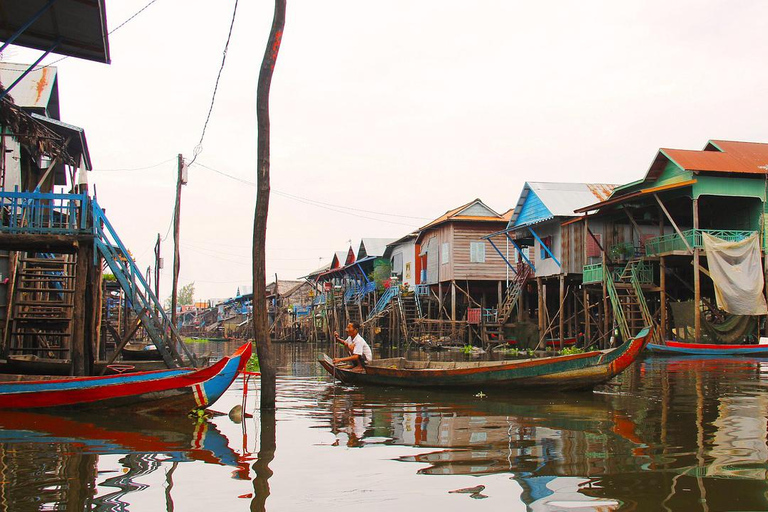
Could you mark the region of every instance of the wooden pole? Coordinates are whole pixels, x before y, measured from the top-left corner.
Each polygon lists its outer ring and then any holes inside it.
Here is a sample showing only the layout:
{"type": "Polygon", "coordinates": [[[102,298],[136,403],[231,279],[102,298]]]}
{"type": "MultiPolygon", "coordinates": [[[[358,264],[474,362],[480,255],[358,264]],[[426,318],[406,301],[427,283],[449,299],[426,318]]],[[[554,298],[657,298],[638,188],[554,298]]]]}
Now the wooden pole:
{"type": "Polygon", "coordinates": [[[564,334],[565,322],[564,320],[566,304],[565,289],[565,279],[563,274],[559,274],[559,308],[560,312],[558,325],[560,341],[560,350],[562,350],[564,346],[564,334]]]}
{"type": "Polygon", "coordinates": [[[171,320],[173,325],[176,325],[177,290],[180,267],[179,237],[180,229],[181,186],[184,184],[182,176],[184,164],[182,153],[177,156],[177,183],[173,225],[174,229],[174,253],[173,276],[171,303],[171,320]]]}
{"type": "MultiPolygon", "coordinates": [[[[693,251],[694,265],[694,301],[695,305],[694,316],[694,330],[695,342],[700,344],[701,326],[701,311],[700,307],[701,299],[701,292],[700,273],[699,269],[700,263],[700,248],[695,246],[693,251]]],[[[699,229],[698,198],[693,198],[693,226],[694,232],[699,229]]],[[[694,246],[695,244],[695,236],[694,238],[694,246]]]]}
{"type": "Polygon", "coordinates": [[[660,256],[660,338],[663,343],[667,338],[667,309],[666,278],[666,261],[664,256],[660,256]]]}
{"type": "Polygon", "coordinates": [[[266,258],[265,253],[266,233],[270,191],[270,135],[269,94],[274,69],[280,48],[285,22],[286,0],[275,0],[274,16],[265,52],[262,60],[257,87],[257,121],[258,131],[257,154],[257,196],[254,217],[253,252],[254,336],[261,370],[261,400],[260,407],[262,411],[274,411],[276,404],[276,368],[268,331],[268,314],[266,304],[266,258]]]}
{"type": "Polygon", "coordinates": [[[538,302],[537,306],[538,312],[538,323],[539,335],[541,336],[543,332],[545,326],[544,307],[544,291],[543,282],[541,277],[536,277],[537,282],[538,302]]]}
{"type": "Polygon", "coordinates": [[[73,327],[72,336],[70,341],[71,363],[71,375],[78,376],[84,376],[86,371],[85,354],[86,316],[85,310],[86,306],[86,293],[88,273],[88,252],[84,246],[80,245],[77,252],[73,314],[73,327]]]}
{"type": "Polygon", "coordinates": [[[156,244],[154,249],[155,261],[154,279],[155,289],[155,297],[159,300],[160,296],[159,291],[160,271],[162,267],[161,262],[161,237],[158,232],[156,244]]]}

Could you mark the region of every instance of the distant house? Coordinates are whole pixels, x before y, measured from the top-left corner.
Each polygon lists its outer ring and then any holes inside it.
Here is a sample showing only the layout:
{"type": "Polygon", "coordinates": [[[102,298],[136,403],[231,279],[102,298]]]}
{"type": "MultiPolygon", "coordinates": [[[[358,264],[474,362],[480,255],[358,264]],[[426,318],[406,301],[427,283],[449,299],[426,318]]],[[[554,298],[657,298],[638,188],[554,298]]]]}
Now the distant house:
{"type": "Polygon", "coordinates": [[[450,318],[454,321],[463,316],[462,310],[469,306],[471,302],[477,305],[487,302],[495,304],[500,296],[503,284],[506,280],[508,272],[506,264],[500,255],[493,251],[484,236],[502,229],[508,222],[511,211],[501,214],[494,211],[479,199],[475,199],[444,214],[421,228],[415,240],[420,247],[418,266],[421,270],[420,280],[422,286],[429,286],[441,304],[445,302],[445,294],[450,294],[451,308],[450,318]]]}
{"type": "Polygon", "coordinates": [[[416,242],[418,236],[418,232],[413,232],[399,239],[393,241],[388,244],[384,256],[389,259],[391,267],[391,272],[402,284],[406,285],[411,289],[421,283],[421,259],[419,256],[419,246],[416,242]]]}

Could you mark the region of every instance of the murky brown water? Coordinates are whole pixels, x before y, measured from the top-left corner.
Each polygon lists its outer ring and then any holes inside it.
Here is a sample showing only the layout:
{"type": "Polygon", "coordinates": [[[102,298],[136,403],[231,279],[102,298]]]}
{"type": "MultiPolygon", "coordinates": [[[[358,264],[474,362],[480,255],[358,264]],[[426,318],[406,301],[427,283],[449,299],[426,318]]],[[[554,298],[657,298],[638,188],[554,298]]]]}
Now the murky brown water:
{"type": "MultiPolygon", "coordinates": [[[[427,510],[452,511],[481,510],[668,510],[683,511],[768,510],[768,359],[649,358],[639,362],[613,383],[592,394],[511,394],[487,389],[485,399],[467,393],[347,387],[333,384],[314,361],[319,348],[309,345],[274,345],[280,361],[278,410],[275,417],[261,417],[256,409],[258,385],[251,385],[246,409],[256,415],[239,426],[224,415],[202,423],[186,418],[143,419],[134,417],[61,417],[5,412],[0,423],[0,510],[367,510],[427,510]]],[[[242,381],[238,381],[214,408],[226,412],[242,400],[242,381]]],[[[224,342],[195,348],[225,355],[234,348],[224,342]]]]}

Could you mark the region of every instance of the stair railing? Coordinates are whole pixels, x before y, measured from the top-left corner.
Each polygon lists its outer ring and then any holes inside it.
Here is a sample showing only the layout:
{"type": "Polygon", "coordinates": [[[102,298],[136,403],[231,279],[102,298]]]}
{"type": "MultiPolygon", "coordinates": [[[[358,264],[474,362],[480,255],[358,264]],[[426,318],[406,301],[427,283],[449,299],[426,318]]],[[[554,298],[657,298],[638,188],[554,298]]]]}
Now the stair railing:
{"type": "Polygon", "coordinates": [[[606,284],[615,318],[621,334],[623,342],[631,339],[631,335],[624,311],[612,276],[611,273],[604,269],[603,274],[606,284]]]}
{"type": "Polygon", "coordinates": [[[92,201],[93,229],[95,237],[95,246],[105,260],[128,297],[132,308],[139,316],[145,329],[168,366],[184,366],[184,362],[175,345],[179,345],[192,366],[197,366],[197,360],[183,341],[175,326],[152,291],[113,227],[96,201],[92,201]]]}
{"type": "Polygon", "coordinates": [[[399,293],[399,287],[393,286],[386,290],[384,294],[380,297],[375,306],[371,311],[366,319],[366,323],[371,320],[378,315],[383,312],[386,307],[395,296],[399,293]]]}

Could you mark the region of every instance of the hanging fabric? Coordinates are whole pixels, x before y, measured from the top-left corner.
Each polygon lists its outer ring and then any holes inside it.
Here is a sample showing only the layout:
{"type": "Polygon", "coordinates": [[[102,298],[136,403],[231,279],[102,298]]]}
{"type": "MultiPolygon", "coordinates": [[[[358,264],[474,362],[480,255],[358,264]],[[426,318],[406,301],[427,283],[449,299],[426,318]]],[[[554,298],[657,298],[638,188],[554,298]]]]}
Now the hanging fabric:
{"type": "Polygon", "coordinates": [[[768,307],[763,293],[764,281],[759,240],[756,234],[737,242],[728,242],[706,233],[702,233],[710,274],[714,283],[717,306],[724,311],[736,315],[768,315],[768,307]]]}

